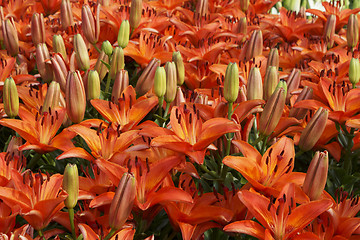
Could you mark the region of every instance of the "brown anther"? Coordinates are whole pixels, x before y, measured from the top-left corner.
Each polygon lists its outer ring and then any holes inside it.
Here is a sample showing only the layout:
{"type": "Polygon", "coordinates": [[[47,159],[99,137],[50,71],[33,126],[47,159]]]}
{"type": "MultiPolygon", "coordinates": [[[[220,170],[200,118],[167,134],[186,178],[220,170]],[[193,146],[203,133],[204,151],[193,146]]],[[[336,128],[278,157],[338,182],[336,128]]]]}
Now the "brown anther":
{"type": "Polygon", "coordinates": [[[291,215],[291,211],[292,211],[291,207],[289,205],[289,210],[288,215],[291,215]]]}
{"type": "Polygon", "coordinates": [[[51,125],[54,125],[54,116],[51,116],[51,125]]]}
{"type": "Polygon", "coordinates": [[[149,160],[150,159],[146,158],[146,161],[147,173],[151,172],[150,171],[149,160]]]}
{"type": "Polygon", "coordinates": [[[192,122],[192,113],[190,113],[189,118],[189,124],[193,123],[192,122]]]}
{"type": "Polygon", "coordinates": [[[46,115],[44,115],[41,120],[41,126],[45,125],[44,124],[44,122],[46,115]]]}
{"type": "Polygon", "coordinates": [[[283,196],[284,204],[286,201],[286,195],[284,193],[283,196]]]}
{"type": "Polygon", "coordinates": [[[181,116],[183,115],[179,115],[178,122],[179,125],[181,122],[181,116]]]}
{"type": "Polygon", "coordinates": [[[40,113],[36,112],[35,119],[35,121],[38,121],[39,114],[40,113]]]}
{"type": "Polygon", "coordinates": [[[267,210],[270,211],[272,204],[271,200],[268,205],[267,210]]]}
{"type": "Polygon", "coordinates": [[[38,97],[38,91],[36,91],[35,96],[37,99],[38,97]]]}
{"type": "Polygon", "coordinates": [[[290,172],[291,168],[291,166],[289,166],[285,173],[286,174],[290,172]]]}
{"type": "MultiPolygon", "coordinates": [[[[30,97],[32,97],[32,89],[30,87],[29,92],[30,97]]],[[[31,86],[31,85],[30,84],[30,86],[31,86]]]]}
{"type": "Polygon", "coordinates": [[[269,163],[269,159],[270,159],[268,155],[266,158],[265,164],[266,163],[267,166],[269,163]]]}
{"type": "Polygon", "coordinates": [[[108,103],[109,104],[109,108],[112,109],[112,105],[110,100],[108,103]]]}
{"type": "Polygon", "coordinates": [[[280,205],[279,205],[276,210],[276,214],[278,217],[280,210],[280,205]]]}
{"type": "Polygon", "coordinates": [[[290,166],[292,164],[293,158],[290,158],[289,162],[288,162],[287,166],[290,166]]]}

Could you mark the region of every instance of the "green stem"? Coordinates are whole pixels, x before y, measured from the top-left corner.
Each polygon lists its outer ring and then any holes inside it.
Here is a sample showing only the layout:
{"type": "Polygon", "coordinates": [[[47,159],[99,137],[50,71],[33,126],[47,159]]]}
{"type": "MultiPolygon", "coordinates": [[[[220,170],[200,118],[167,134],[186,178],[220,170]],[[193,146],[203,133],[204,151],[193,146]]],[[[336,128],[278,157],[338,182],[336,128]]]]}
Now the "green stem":
{"type": "Polygon", "coordinates": [[[265,155],[264,154],[266,150],[267,141],[269,137],[270,136],[266,136],[264,140],[261,148],[261,153],[260,151],[261,155],[265,155]]]}
{"type": "Polygon", "coordinates": [[[39,239],[45,239],[44,235],[42,231],[43,230],[38,230],[39,239]]]}
{"type": "Polygon", "coordinates": [[[166,105],[165,114],[164,112],[164,117],[165,119],[168,114],[170,106],[170,103],[167,102],[166,105]]]}
{"type": "Polygon", "coordinates": [[[75,209],[72,208],[68,209],[69,217],[71,226],[72,236],[74,240],[76,240],[77,239],[75,231],[74,218],[74,210],[75,209]]]}
{"type": "Polygon", "coordinates": [[[206,166],[202,164],[203,165],[199,165],[202,170],[207,173],[213,177],[217,179],[218,178],[220,177],[213,171],[210,171],[206,166]]]}
{"type": "Polygon", "coordinates": [[[32,157],[32,158],[29,163],[28,165],[27,163],[27,168],[32,169],[30,168],[34,167],[37,162],[41,159],[42,155],[43,154],[37,153],[32,157]]]}
{"type": "Polygon", "coordinates": [[[110,72],[109,72],[107,76],[106,86],[105,89],[105,93],[108,93],[109,91],[111,81],[110,72]]]}
{"type": "Polygon", "coordinates": [[[94,48],[100,53],[101,51],[97,46],[96,44],[93,44],[94,48]]]}
{"type": "Polygon", "coordinates": [[[118,231],[116,230],[113,228],[112,228],[108,235],[102,240],[108,240],[118,231]]]}
{"type": "Polygon", "coordinates": [[[301,150],[299,151],[295,154],[295,159],[301,156],[301,154],[302,156],[304,152],[301,150]]]}
{"type": "MultiPolygon", "coordinates": [[[[231,155],[230,154],[231,146],[231,142],[234,135],[233,133],[228,133],[227,136],[227,142],[225,156],[231,155]]],[[[225,180],[226,175],[228,170],[228,168],[227,166],[223,164],[222,166],[221,173],[221,179],[225,180]]],[[[233,104],[234,103],[230,102],[228,104],[228,118],[230,121],[232,116],[233,110],[232,112],[233,104]]]]}

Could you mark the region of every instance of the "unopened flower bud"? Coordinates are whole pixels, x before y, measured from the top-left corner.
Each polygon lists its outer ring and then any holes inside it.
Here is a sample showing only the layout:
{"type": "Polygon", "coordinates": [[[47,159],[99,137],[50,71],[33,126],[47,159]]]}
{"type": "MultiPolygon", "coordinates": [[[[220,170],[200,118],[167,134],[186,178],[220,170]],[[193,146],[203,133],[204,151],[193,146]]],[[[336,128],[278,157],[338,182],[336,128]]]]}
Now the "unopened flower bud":
{"type": "Polygon", "coordinates": [[[53,38],[53,52],[58,53],[60,53],[65,61],[66,62],[68,62],[68,57],[66,52],[66,48],[64,42],[64,41],[61,35],[54,35],[53,38]]]}
{"type": "Polygon", "coordinates": [[[113,51],[113,48],[111,44],[107,39],[106,42],[105,40],[102,44],[102,48],[101,46],[102,51],[104,51],[107,56],[111,56],[113,51]]]}
{"type": "Polygon", "coordinates": [[[66,87],[66,104],[67,114],[70,119],[73,123],[79,123],[83,120],[86,108],[86,98],[84,86],[81,76],[79,71],[73,72],[68,72],[66,87]]]}
{"type": "Polygon", "coordinates": [[[291,96],[291,92],[299,88],[301,77],[301,71],[298,69],[294,68],[288,78],[287,83],[288,88],[286,100],[287,104],[289,101],[291,96]]]}
{"type": "Polygon", "coordinates": [[[243,38],[240,40],[241,42],[242,43],[246,41],[247,31],[247,18],[245,17],[241,17],[243,18],[240,18],[237,24],[236,31],[236,33],[243,34],[243,38]]]}
{"type": "Polygon", "coordinates": [[[300,137],[299,144],[298,144],[301,150],[305,152],[311,150],[315,145],[320,138],[325,128],[328,117],[328,110],[324,109],[321,106],[316,112],[315,114],[308,123],[304,130],[302,132],[300,137]]]}
{"type": "Polygon", "coordinates": [[[52,81],[54,78],[54,76],[51,63],[50,56],[48,49],[45,43],[41,43],[37,45],[36,50],[36,61],[37,67],[43,81],[48,83],[52,81]]]}
{"type": "Polygon", "coordinates": [[[173,52],[172,59],[173,62],[175,63],[177,71],[177,82],[178,86],[180,86],[184,83],[185,77],[185,72],[184,63],[180,52],[178,50],[177,52],[173,52]]]}
{"type": "Polygon", "coordinates": [[[108,70],[107,66],[103,63],[105,63],[109,64],[109,58],[104,51],[101,51],[99,55],[96,63],[94,67],[94,71],[95,70],[98,72],[100,81],[102,81],[106,75],[108,71],[108,70]]]}
{"type": "Polygon", "coordinates": [[[120,47],[116,47],[113,54],[111,61],[110,76],[111,79],[115,79],[116,74],[121,70],[124,69],[124,53],[122,48],[120,47]]]}
{"type": "Polygon", "coordinates": [[[181,106],[181,104],[186,102],[186,99],[185,98],[182,90],[181,87],[177,86],[176,95],[173,103],[175,107],[176,106],[181,106]]]}
{"type": "Polygon", "coordinates": [[[88,42],[92,44],[96,44],[99,38],[100,30],[100,16],[99,18],[100,12],[100,6],[98,5],[96,13],[96,19],[94,16],[89,6],[85,4],[82,8],[81,16],[82,20],[82,28],[84,35],[88,41],[88,42]]]}
{"type": "Polygon", "coordinates": [[[2,27],[3,39],[5,47],[9,55],[14,56],[16,56],[19,52],[19,43],[17,31],[14,23],[12,19],[7,19],[2,22],[2,27]]]}
{"type": "Polygon", "coordinates": [[[248,78],[247,85],[247,96],[248,100],[263,99],[263,86],[261,74],[259,68],[255,67],[253,67],[250,71],[248,78]]]}
{"type": "Polygon", "coordinates": [[[74,44],[73,42],[75,54],[77,64],[81,70],[85,71],[89,69],[90,67],[90,61],[87,47],[81,35],[80,34],[76,34],[75,36],[74,34],[74,44]]]}
{"type": "Polygon", "coordinates": [[[73,209],[76,205],[78,200],[79,190],[79,178],[77,165],[75,164],[68,163],[65,168],[63,180],[63,188],[64,190],[68,195],[64,202],[66,207],[69,209],[73,209]]]}
{"type": "Polygon", "coordinates": [[[123,69],[117,73],[114,81],[114,85],[112,91],[112,98],[116,104],[118,103],[118,99],[120,98],[122,93],[129,85],[129,80],[128,71],[127,71],[123,69]]]}
{"type": "Polygon", "coordinates": [[[99,99],[100,95],[100,81],[98,72],[96,70],[92,70],[88,72],[87,89],[87,99],[90,100],[95,99],[99,99]]]}
{"type": "Polygon", "coordinates": [[[260,30],[254,30],[248,43],[246,51],[246,55],[245,57],[247,61],[260,55],[262,55],[263,47],[263,40],[262,31],[260,30]]]}
{"type": "Polygon", "coordinates": [[[281,2],[283,3],[285,8],[292,11],[297,12],[299,12],[301,4],[301,0],[285,0],[281,2]]]}
{"type": "Polygon", "coordinates": [[[352,58],[349,65],[349,81],[354,85],[355,85],[359,82],[360,78],[360,63],[358,58],[352,58]]]}
{"type": "Polygon", "coordinates": [[[74,23],[72,9],[70,4],[70,0],[62,0],[60,8],[60,15],[61,25],[63,29],[65,29],[69,27],[74,26],[74,23]]]}
{"type": "Polygon", "coordinates": [[[278,49],[276,48],[272,48],[270,51],[267,62],[267,69],[270,66],[275,66],[277,70],[279,66],[279,56],[278,49]]]}
{"type": "Polygon", "coordinates": [[[244,12],[246,12],[248,10],[249,4],[249,0],[240,0],[240,9],[244,12]]]}
{"type": "MultiPolygon", "coordinates": [[[[293,117],[299,120],[303,119],[306,115],[308,111],[308,109],[306,108],[297,108],[293,107],[290,111],[289,113],[289,117],[293,117]]],[[[295,102],[295,104],[300,101],[308,99],[312,99],[313,93],[313,91],[311,87],[305,86],[298,97],[295,102]]]]}
{"type": "Polygon", "coordinates": [[[356,46],[358,42],[359,38],[359,26],[358,21],[357,14],[351,14],[348,20],[346,36],[347,36],[347,44],[349,48],[352,48],[356,46]]]}
{"type": "Polygon", "coordinates": [[[319,199],[325,187],[327,179],[328,169],[328,153],[327,151],[321,152],[317,151],[314,156],[307,171],[303,186],[303,190],[310,199],[310,200],[314,201],[319,199]]]}
{"type": "Polygon", "coordinates": [[[155,95],[159,98],[163,97],[165,95],[166,91],[166,73],[164,67],[157,67],[154,78],[154,89],[155,95]]]}
{"type": "Polygon", "coordinates": [[[238,96],[239,90],[239,73],[238,68],[236,63],[229,63],[226,70],[225,74],[224,89],[224,96],[226,100],[230,103],[231,103],[235,102],[238,96]]]}
{"type": "Polygon", "coordinates": [[[279,82],[279,74],[276,66],[269,66],[266,70],[265,76],[264,79],[264,100],[268,100],[269,98],[272,94],[277,86],[279,82]]]}
{"type": "Polygon", "coordinates": [[[129,22],[132,29],[136,29],[139,26],[141,18],[142,10],[142,0],[132,0],[131,3],[130,9],[130,13],[129,22]]]}
{"type": "Polygon", "coordinates": [[[62,91],[65,92],[66,86],[66,78],[68,71],[67,66],[66,68],[65,60],[64,60],[62,55],[60,54],[54,54],[54,56],[55,57],[51,58],[52,67],[55,81],[59,83],[62,91]]]}
{"type": "Polygon", "coordinates": [[[278,86],[270,97],[265,106],[260,118],[259,125],[259,131],[262,135],[267,136],[271,135],[271,134],[274,130],[278,124],[282,115],[284,109],[287,90],[286,83],[282,81],[280,81],[278,86]]]}
{"type": "Polygon", "coordinates": [[[60,85],[56,81],[52,81],[49,86],[47,90],[42,109],[42,112],[49,112],[49,108],[52,109],[54,109],[59,106],[60,98],[60,93],[61,95],[60,89],[60,85]]]}
{"type": "Polygon", "coordinates": [[[171,103],[175,98],[177,90],[177,84],[176,67],[174,62],[168,62],[165,64],[166,80],[166,92],[164,96],[164,100],[168,103],[171,103]]]}
{"type": "Polygon", "coordinates": [[[36,46],[40,43],[45,43],[45,28],[43,14],[35,13],[34,13],[31,20],[31,34],[32,40],[35,46],[36,46]]]}
{"type": "Polygon", "coordinates": [[[324,40],[327,44],[328,49],[332,48],[334,43],[334,39],[336,23],[336,16],[332,14],[328,16],[326,24],[324,28],[323,37],[324,40]]]}
{"type": "Polygon", "coordinates": [[[109,217],[109,226],[113,229],[118,230],[124,225],[132,210],[133,205],[136,195],[136,181],[134,176],[130,173],[124,173],[116,190],[115,195],[112,201],[110,206],[109,217]]]}
{"type": "Polygon", "coordinates": [[[138,80],[135,88],[137,95],[142,96],[152,88],[154,84],[154,78],[157,67],[161,66],[160,65],[160,60],[153,58],[148,64],[144,70],[143,71],[138,80]]]}
{"type": "Polygon", "coordinates": [[[11,118],[15,118],[18,114],[19,108],[19,100],[17,88],[14,79],[12,77],[5,79],[3,90],[3,100],[5,113],[11,118]]]}
{"type": "Polygon", "coordinates": [[[118,39],[117,37],[118,45],[123,48],[124,48],[128,45],[130,36],[130,25],[128,20],[123,20],[120,26],[120,28],[118,34],[118,39]]]}

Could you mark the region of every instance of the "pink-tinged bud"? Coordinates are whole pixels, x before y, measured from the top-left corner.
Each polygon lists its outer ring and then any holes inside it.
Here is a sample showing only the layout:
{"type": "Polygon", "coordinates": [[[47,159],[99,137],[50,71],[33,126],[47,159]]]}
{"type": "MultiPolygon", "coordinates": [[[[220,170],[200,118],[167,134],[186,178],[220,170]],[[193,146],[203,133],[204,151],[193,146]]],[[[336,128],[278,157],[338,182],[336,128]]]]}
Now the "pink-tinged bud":
{"type": "Polygon", "coordinates": [[[247,85],[247,96],[248,100],[263,99],[263,86],[261,74],[259,68],[255,67],[253,67],[250,71],[248,78],[247,85]]]}
{"type": "Polygon", "coordinates": [[[69,27],[74,26],[74,22],[72,10],[70,2],[70,0],[62,0],[60,9],[60,13],[61,25],[63,29],[65,29],[69,27]]]}
{"type": "Polygon", "coordinates": [[[92,70],[88,73],[87,88],[87,99],[90,100],[95,99],[99,99],[100,95],[100,81],[98,72],[96,70],[92,70]]]}
{"type": "Polygon", "coordinates": [[[291,96],[291,92],[299,88],[301,77],[301,71],[298,69],[294,68],[288,78],[287,83],[288,89],[287,93],[286,102],[287,104],[289,101],[291,96]]]}
{"type": "Polygon", "coordinates": [[[52,81],[54,78],[54,76],[51,63],[50,56],[48,49],[45,43],[41,43],[36,46],[36,61],[37,67],[43,81],[48,83],[52,81]]]}
{"type": "Polygon", "coordinates": [[[265,76],[264,79],[264,100],[268,100],[269,98],[273,93],[279,82],[279,74],[276,66],[269,66],[266,70],[265,76]]]}
{"type": "Polygon", "coordinates": [[[307,172],[306,175],[303,185],[303,190],[310,199],[310,200],[314,201],[320,199],[321,194],[322,194],[326,184],[328,171],[328,153],[327,151],[321,152],[317,151],[314,156],[311,162],[307,172]]]}
{"type": "Polygon", "coordinates": [[[109,213],[109,225],[112,229],[117,230],[121,228],[125,223],[131,213],[136,194],[136,181],[134,176],[130,173],[124,173],[116,190],[115,195],[111,203],[109,213]]]}
{"type": "Polygon", "coordinates": [[[285,106],[285,102],[287,91],[286,83],[282,81],[280,81],[278,86],[270,97],[265,106],[260,118],[259,125],[259,132],[264,136],[269,136],[273,132],[275,128],[278,124],[282,115],[285,106]]]}
{"type": "Polygon", "coordinates": [[[14,79],[11,77],[5,80],[3,90],[3,100],[5,113],[6,113],[8,117],[13,118],[17,116],[18,115],[19,107],[19,99],[16,85],[14,79]]]}
{"type": "Polygon", "coordinates": [[[121,48],[125,48],[128,45],[130,36],[130,25],[128,20],[123,20],[120,26],[120,28],[118,34],[118,39],[117,37],[118,44],[121,48]]]}
{"type": "Polygon", "coordinates": [[[164,96],[166,92],[166,73],[164,67],[157,67],[154,78],[154,92],[157,97],[160,98],[164,96]]]}
{"type": "Polygon", "coordinates": [[[129,22],[132,29],[136,29],[139,25],[141,20],[142,8],[142,0],[132,0],[131,2],[130,11],[129,22]]]}
{"type": "Polygon", "coordinates": [[[246,60],[248,61],[253,58],[258,57],[256,56],[262,55],[263,47],[263,40],[262,31],[260,30],[254,30],[248,43],[246,51],[246,60]]]}
{"type": "Polygon", "coordinates": [[[48,109],[54,109],[59,106],[60,102],[60,94],[61,94],[59,82],[58,84],[56,81],[52,81],[49,86],[45,97],[42,109],[42,112],[47,112],[52,111],[48,109]]]}
{"type": "Polygon", "coordinates": [[[75,164],[68,163],[66,166],[64,173],[63,182],[63,189],[68,195],[64,202],[66,207],[69,209],[73,209],[76,205],[78,200],[79,190],[79,178],[77,165],[75,164]]]}
{"type": "Polygon", "coordinates": [[[239,92],[239,74],[238,67],[236,63],[229,63],[226,70],[225,74],[224,89],[224,96],[226,100],[230,103],[231,103],[235,102],[238,96],[239,92]]]}
{"type": "Polygon", "coordinates": [[[278,49],[276,48],[272,48],[270,51],[267,62],[267,69],[270,66],[275,66],[277,70],[279,66],[279,56],[278,49]]]}
{"type": "Polygon", "coordinates": [[[180,86],[184,83],[185,77],[185,70],[183,60],[180,52],[179,51],[177,52],[173,52],[172,59],[173,62],[175,63],[177,72],[177,82],[178,86],[180,86]]]}
{"type": "Polygon", "coordinates": [[[82,20],[82,28],[84,35],[88,41],[88,42],[92,44],[96,44],[99,38],[100,30],[100,5],[98,5],[96,13],[96,19],[94,16],[89,6],[85,4],[86,5],[83,5],[81,14],[82,20]]]}
{"type": "Polygon", "coordinates": [[[110,76],[111,79],[115,79],[116,74],[121,70],[124,69],[124,53],[122,48],[120,47],[116,47],[113,54],[111,61],[110,74],[109,72],[110,76]]]}
{"type": "Polygon", "coordinates": [[[61,35],[54,35],[53,38],[53,52],[61,54],[66,63],[67,61],[68,63],[68,58],[64,41],[61,35]]]}
{"type": "MultiPolygon", "coordinates": [[[[304,108],[295,108],[293,107],[290,111],[289,113],[289,117],[293,117],[299,120],[303,119],[306,115],[308,111],[308,109],[304,108]]],[[[305,86],[304,88],[299,95],[295,102],[295,104],[303,100],[312,99],[313,95],[313,91],[311,87],[305,86]]]]}
{"type": "Polygon", "coordinates": [[[328,117],[328,110],[324,109],[320,107],[315,114],[311,119],[305,128],[302,132],[300,137],[299,144],[298,144],[301,150],[305,152],[311,150],[315,145],[321,136],[325,128],[328,117]]]}
{"type": "Polygon", "coordinates": [[[35,13],[34,13],[31,20],[31,34],[32,40],[35,46],[36,46],[40,43],[45,43],[45,28],[43,14],[35,13]]]}
{"type": "Polygon", "coordinates": [[[346,36],[347,36],[347,44],[349,48],[352,48],[356,46],[358,42],[359,38],[359,25],[358,21],[357,14],[351,14],[348,20],[346,36]]]}
{"type": "Polygon", "coordinates": [[[181,87],[177,86],[176,95],[173,103],[175,107],[176,106],[181,106],[181,104],[186,102],[186,99],[185,98],[182,90],[181,87]]]}
{"type": "Polygon", "coordinates": [[[80,123],[83,119],[85,114],[86,106],[86,98],[84,86],[81,76],[79,71],[73,72],[69,71],[67,77],[66,92],[65,97],[66,95],[66,104],[67,114],[70,119],[73,123],[80,123]]]}
{"type": "Polygon", "coordinates": [[[152,88],[154,84],[154,78],[157,67],[161,66],[160,65],[160,60],[153,58],[146,67],[143,71],[141,75],[138,80],[135,88],[137,95],[142,96],[152,88]]]}
{"type": "Polygon", "coordinates": [[[326,25],[325,25],[323,34],[323,38],[326,43],[327,43],[327,47],[328,49],[332,48],[334,43],[334,39],[336,23],[336,16],[334,15],[329,15],[327,19],[326,25]]]}
{"type": "Polygon", "coordinates": [[[99,73],[99,77],[100,81],[102,81],[106,75],[108,71],[108,69],[106,65],[104,63],[110,64],[109,63],[109,59],[108,55],[106,55],[104,51],[101,51],[98,58],[96,63],[94,67],[94,71],[95,70],[99,73]]]}
{"type": "Polygon", "coordinates": [[[168,103],[171,103],[175,98],[177,90],[177,81],[176,70],[176,66],[174,62],[168,62],[165,64],[166,80],[166,92],[164,96],[164,100],[168,103]]]}
{"type": "Polygon", "coordinates": [[[16,56],[19,52],[19,43],[17,31],[15,25],[13,21],[13,19],[7,19],[2,22],[2,27],[3,39],[5,47],[9,55],[14,56],[16,56]]]}
{"type": "Polygon", "coordinates": [[[246,12],[248,10],[249,4],[249,0],[240,0],[240,9],[244,12],[246,12]]]}
{"type": "Polygon", "coordinates": [[[112,98],[116,104],[118,103],[118,99],[120,98],[122,93],[129,85],[129,80],[128,71],[124,70],[120,70],[117,74],[114,81],[114,85],[112,91],[112,98]]]}
{"type": "Polygon", "coordinates": [[[80,34],[76,34],[75,36],[74,34],[74,41],[73,43],[77,64],[81,70],[86,71],[90,68],[90,61],[87,47],[81,35],[80,34]]]}
{"type": "Polygon", "coordinates": [[[59,83],[60,85],[61,90],[64,92],[66,91],[66,78],[68,71],[67,66],[66,68],[65,60],[64,60],[62,55],[60,54],[54,54],[54,56],[55,57],[51,58],[52,67],[55,81],[59,83]]]}

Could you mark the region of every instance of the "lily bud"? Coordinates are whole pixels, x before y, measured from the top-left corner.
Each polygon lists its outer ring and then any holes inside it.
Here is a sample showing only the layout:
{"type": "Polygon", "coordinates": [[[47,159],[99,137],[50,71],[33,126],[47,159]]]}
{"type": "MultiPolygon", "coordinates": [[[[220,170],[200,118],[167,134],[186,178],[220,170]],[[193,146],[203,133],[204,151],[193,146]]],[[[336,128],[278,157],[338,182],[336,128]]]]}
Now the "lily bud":
{"type": "Polygon", "coordinates": [[[3,21],[2,25],[3,39],[5,47],[9,55],[14,56],[16,56],[19,52],[19,43],[17,31],[14,23],[12,19],[7,19],[3,21]]]}
{"type": "Polygon", "coordinates": [[[272,95],[279,82],[279,76],[278,71],[276,66],[269,66],[266,71],[264,79],[264,100],[268,100],[271,95],[272,95]]]}
{"type": "Polygon", "coordinates": [[[35,46],[36,46],[40,43],[45,43],[45,28],[43,14],[35,13],[34,13],[31,20],[31,34],[32,40],[35,46]]]}
{"type": "Polygon", "coordinates": [[[0,44],[2,44],[4,39],[3,35],[2,24],[3,26],[4,17],[3,6],[0,6],[0,44]]]}
{"type": "Polygon", "coordinates": [[[81,70],[86,71],[90,68],[90,61],[87,47],[81,35],[80,34],[76,34],[75,36],[74,34],[74,44],[73,42],[75,54],[77,64],[81,70]]]}
{"type": "MultiPolygon", "coordinates": [[[[290,110],[289,115],[289,117],[294,117],[299,120],[303,119],[306,115],[308,111],[308,109],[304,108],[294,108],[294,107],[290,110]]],[[[311,87],[305,86],[298,97],[295,102],[295,104],[300,101],[308,99],[312,99],[313,93],[313,91],[311,87]]]]}
{"type": "Polygon", "coordinates": [[[59,83],[62,91],[65,92],[66,88],[66,78],[68,71],[64,60],[62,55],[60,54],[54,54],[54,56],[55,57],[51,58],[52,67],[55,81],[59,83]]]}
{"type": "Polygon", "coordinates": [[[128,45],[130,36],[130,25],[128,20],[123,20],[120,26],[120,28],[118,34],[118,39],[117,37],[118,45],[123,48],[124,48],[128,45]]]}
{"type": "Polygon", "coordinates": [[[176,106],[178,106],[178,108],[181,104],[186,102],[186,99],[185,98],[182,90],[181,87],[177,86],[176,95],[173,103],[175,107],[176,106]]]}
{"type": "Polygon", "coordinates": [[[294,68],[288,78],[287,83],[288,88],[286,100],[287,104],[289,102],[291,95],[290,93],[295,90],[299,88],[301,77],[301,71],[298,69],[294,68]]]}
{"type": "Polygon", "coordinates": [[[61,25],[63,29],[65,29],[69,27],[74,26],[74,23],[72,9],[71,7],[70,0],[62,0],[60,8],[60,15],[61,25]]]}
{"type": "Polygon", "coordinates": [[[164,67],[157,67],[154,78],[154,89],[155,95],[159,98],[163,97],[165,95],[166,91],[166,73],[164,67]]]}
{"type": "Polygon", "coordinates": [[[315,145],[321,136],[325,128],[328,117],[328,110],[324,109],[320,107],[315,114],[311,119],[305,128],[302,132],[300,137],[299,144],[298,144],[301,150],[305,152],[311,150],[315,145]]]}
{"type": "Polygon", "coordinates": [[[271,135],[271,134],[274,130],[278,124],[282,115],[284,109],[287,90],[286,83],[282,81],[280,81],[277,88],[276,88],[274,92],[270,97],[265,106],[260,118],[259,125],[259,131],[262,135],[267,136],[271,135]]]}
{"type": "Polygon", "coordinates": [[[95,99],[99,99],[100,95],[100,81],[98,72],[95,70],[91,70],[88,75],[87,90],[87,99],[90,100],[95,99]]]}
{"type": "Polygon", "coordinates": [[[53,38],[53,52],[61,54],[66,63],[67,61],[68,63],[68,58],[64,41],[61,35],[54,35],[53,38]]]}
{"type": "Polygon", "coordinates": [[[5,79],[3,90],[3,100],[5,113],[11,118],[15,118],[18,114],[19,108],[19,100],[17,88],[14,79],[12,77],[5,79]]]}
{"type": "Polygon", "coordinates": [[[277,70],[279,66],[279,56],[278,49],[276,48],[272,48],[270,51],[268,58],[267,65],[267,69],[270,66],[275,66],[277,70]]]}
{"type": "Polygon", "coordinates": [[[160,65],[160,60],[153,58],[146,67],[143,71],[141,75],[138,80],[135,88],[137,95],[142,96],[152,88],[154,84],[154,78],[157,67],[161,66],[160,65]]]}
{"type": "Polygon", "coordinates": [[[116,74],[121,70],[124,69],[124,53],[122,48],[120,47],[116,47],[113,54],[111,61],[110,76],[111,79],[115,79],[116,74]]]}
{"type": "Polygon", "coordinates": [[[45,43],[41,43],[37,45],[36,50],[36,61],[37,67],[43,81],[48,83],[52,81],[54,77],[50,59],[50,55],[47,47],[45,43]]]}
{"type": "Polygon", "coordinates": [[[83,5],[81,14],[82,20],[82,28],[84,35],[88,41],[88,42],[92,44],[96,44],[99,38],[100,30],[100,16],[99,18],[100,12],[100,5],[98,5],[96,13],[96,19],[93,15],[89,6],[85,4],[86,5],[83,5]]]}
{"type": "Polygon", "coordinates": [[[321,152],[317,151],[314,156],[307,171],[303,186],[303,190],[310,199],[310,200],[314,201],[319,199],[325,187],[327,178],[328,170],[328,153],[327,151],[321,152]]]}
{"type": "Polygon", "coordinates": [[[172,59],[173,62],[175,63],[177,72],[177,85],[180,86],[184,83],[185,75],[185,70],[183,60],[180,52],[179,51],[177,52],[173,52],[172,59]]]}
{"type": "Polygon", "coordinates": [[[118,230],[124,225],[132,210],[133,205],[136,195],[136,181],[134,176],[130,173],[124,173],[121,179],[118,187],[116,190],[115,195],[111,203],[109,213],[109,226],[113,229],[118,230]]]}
{"type": "Polygon", "coordinates": [[[239,73],[238,68],[236,63],[229,63],[227,67],[225,75],[224,90],[224,96],[226,100],[230,103],[231,103],[235,102],[238,96],[239,90],[239,73]]]}
{"type": "Polygon", "coordinates": [[[107,56],[111,56],[113,51],[113,48],[111,44],[107,39],[106,42],[105,40],[102,44],[102,48],[101,46],[102,51],[104,51],[107,56]]]}
{"type": "Polygon", "coordinates": [[[350,62],[349,69],[349,79],[352,84],[355,85],[359,82],[360,78],[360,63],[358,58],[352,58],[350,62]]]}
{"type": "Polygon", "coordinates": [[[129,85],[129,80],[128,71],[127,71],[123,69],[117,73],[114,81],[114,85],[112,91],[112,97],[117,105],[118,102],[119,97],[120,98],[122,93],[129,85]]]}
{"type": "Polygon", "coordinates": [[[246,51],[246,55],[245,57],[247,61],[260,55],[262,55],[263,45],[263,40],[262,31],[260,30],[254,30],[248,43],[246,51]]]}
{"type": "Polygon", "coordinates": [[[66,104],[67,114],[70,119],[73,123],[79,123],[83,120],[86,108],[86,98],[84,86],[81,76],[79,71],[73,72],[68,72],[66,87],[66,104]]]}
{"type": "Polygon", "coordinates": [[[52,81],[49,86],[45,97],[42,109],[42,112],[49,112],[49,108],[52,109],[54,109],[59,106],[60,98],[60,85],[56,81],[52,81]]]}
{"type": "Polygon", "coordinates": [[[244,12],[246,12],[248,10],[249,4],[249,0],[240,0],[240,9],[244,12]]]}
{"type": "Polygon", "coordinates": [[[108,70],[107,66],[102,62],[109,64],[109,58],[104,51],[101,51],[98,58],[96,63],[94,67],[94,71],[95,70],[98,72],[100,81],[102,81],[106,75],[108,71],[108,70]]]}
{"type": "Polygon", "coordinates": [[[329,15],[327,19],[326,25],[325,25],[323,34],[323,38],[324,40],[327,44],[328,49],[332,48],[334,43],[334,39],[336,23],[336,16],[334,15],[329,15]]]}
{"type": "Polygon", "coordinates": [[[174,62],[168,62],[165,64],[166,80],[166,92],[164,96],[164,100],[168,103],[171,103],[175,98],[177,90],[177,84],[176,67],[174,62]]]}
{"type": "Polygon", "coordinates": [[[68,197],[64,200],[65,206],[69,209],[73,209],[76,205],[78,200],[79,190],[79,178],[77,165],[75,164],[68,163],[66,166],[64,173],[63,182],[63,188],[66,193],[68,193],[68,197]]]}
{"type": "Polygon", "coordinates": [[[359,28],[358,19],[356,14],[351,14],[348,20],[346,36],[347,36],[347,44],[349,48],[352,48],[356,46],[358,42],[359,38],[359,28]]]}
{"type": "Polygon", "coordinates": [[[263,86],[261,74],[259,68],[255,67],[253,67],[250,71],[248,78],[247,85],[247,96],[248,100],[263,99],[263,86]]]}
{"type": "Polygon", "coordinates": [[[240,18],[238,23],[237,24],[237,30],[236,28],[237,33],[243,34],[243,38],[241,39],[241,43],[245,42],[247,33],[247,18],[245,17],[241,17],[243,18],[240,18]]]}
{"type": "Polygon", "coordinates": [[[130,11],[129,22],[132,29],[135,29],[139,26],[141,18],[142,10],[142,0],[132,0],[131,2],[130,11]]]}

